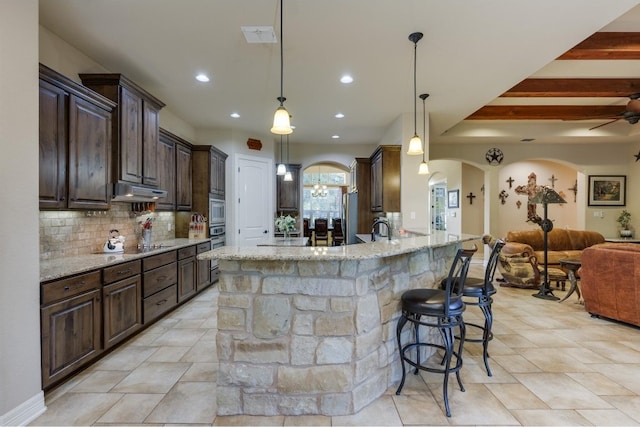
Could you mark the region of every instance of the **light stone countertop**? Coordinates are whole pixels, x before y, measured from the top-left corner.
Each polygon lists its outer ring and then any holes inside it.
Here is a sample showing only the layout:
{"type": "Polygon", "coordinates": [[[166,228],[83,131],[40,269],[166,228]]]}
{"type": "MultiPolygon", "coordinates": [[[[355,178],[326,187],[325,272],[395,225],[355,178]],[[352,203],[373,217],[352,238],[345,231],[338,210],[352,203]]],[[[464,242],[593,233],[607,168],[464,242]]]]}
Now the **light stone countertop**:
{"type": "Polygon", "coordinates": [[[309,247],[252,247],[226,246],[202,253],[196,257],[200,260],[212,259],[231,260],[289,260],[293,261],[310,260],[324,261],[333,260],[358,260],[392,256],[403,254],[426,248],[436,248],[478,239],[482,236],[467,234],[455,235],[442,231],[423,236],[406,237],[390,240],[386,238],[376,242],[332,247],[319,246],[309,247]]]}
{"type": "Polygon", "coordinates": [[[99,253],[65,257],[40,260],[40,281],[43,282],[81,273],[116,264],[143,258],[148,256],[170,251],[205,242],[208,239],[196,239],[179,238],[158,242],[154,244],[162,244],[163,248],[153,249],[138,253],[135,249],[129,252],[119,253],[99,253]]]}
{"type": "Polygon", "coordinates": [[[268,242],[258,244],[257,246],[274,246],[283,247],[287,246],[294,247],[298,247],[307,246],[309,239],[308,237],[291,237],[287,238],[281,237],[272,237],[268,242]]]}

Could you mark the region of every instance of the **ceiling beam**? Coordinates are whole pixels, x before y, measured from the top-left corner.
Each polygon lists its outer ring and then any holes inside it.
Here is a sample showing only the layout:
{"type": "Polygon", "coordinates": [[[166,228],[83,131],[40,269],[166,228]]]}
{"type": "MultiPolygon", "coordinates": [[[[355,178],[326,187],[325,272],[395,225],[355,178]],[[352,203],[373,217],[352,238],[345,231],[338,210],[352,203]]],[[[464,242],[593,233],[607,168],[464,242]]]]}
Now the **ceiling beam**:
{"type": "Polygon", "coordinates": [[[625,112],[625,106],[587,106],[571,105],[567,106],[549,105],[511,105],[499,106],[484,106],[466,118],[466,120],[562,120],[601,119],[614,118],[625,112]]]}
{"type": "Polygon", "coordinates": [[[501,97],[627,97],[632,94],[640,92],[640,79],[636,78],[530,78],[522,81],[501,95],[501,97]]]}
{"type": "Polygon", "coordinates": [[[640,32],[597,32],[556,59],[563,60],[599,60],[603,59],[612,60],[633,60],[640,59],[640,32]]]}

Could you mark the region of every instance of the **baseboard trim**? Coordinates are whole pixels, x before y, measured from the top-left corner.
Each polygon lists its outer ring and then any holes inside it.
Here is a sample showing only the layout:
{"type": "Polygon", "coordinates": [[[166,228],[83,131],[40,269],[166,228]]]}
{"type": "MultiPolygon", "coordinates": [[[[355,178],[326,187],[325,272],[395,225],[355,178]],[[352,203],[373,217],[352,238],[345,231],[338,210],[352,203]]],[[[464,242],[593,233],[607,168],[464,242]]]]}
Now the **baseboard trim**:
{"type": "Polygon", "coordinates": [[[29,399],[5,414],[0,415],[0,426],[25,426],[46,411],[44,392],[40,391],[39,393],[29,399]]]}

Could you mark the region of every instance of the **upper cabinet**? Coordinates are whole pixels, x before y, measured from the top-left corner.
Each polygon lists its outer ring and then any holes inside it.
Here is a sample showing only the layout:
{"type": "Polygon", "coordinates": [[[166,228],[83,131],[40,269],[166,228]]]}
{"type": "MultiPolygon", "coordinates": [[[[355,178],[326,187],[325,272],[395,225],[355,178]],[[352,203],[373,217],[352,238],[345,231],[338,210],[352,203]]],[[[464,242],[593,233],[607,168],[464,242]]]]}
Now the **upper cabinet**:
{"type": "Polygon", "coordinates": [[[192,193],[193,197],[193,211],[206,215],[209,213],[209,201],[211,198],[225,200],[225,168],[227,155],[218,149],[210,145],[193,145],[192,193]]]}
{"type": "Polygon", "coordinates": [[[371,209],[371,158],[355,158],[350,166],[351,192],[358,192],[357,202],[358,222],[358,228],[357,233],[364,234],[370,233],[373,216],[371,209]]]}
{"type": "Polygon", "coordinates": [[[83,84],[117,103],[113,124],[113,144],[112,148],[113,158],[112,164],[114,180],[156,187],[158,186],[158,163],[157,154],[159,139],[159,111],[164,107],[163,103],[130,80],[121,74],[79,74],[83,84]]]}
{"type": "Polygon", "coordinates": [[[226,182],[225,178],[226,170],[225,166],[226,162],[227,154],[226,154],[214,147],[212,147],[210,152],[211,158],[210,163],[212,168],[212,172],[210,175],[210,190],[212,197],[223,200],[225,199],[225,190],[226,182]]]}
{"type": "Polygon", "coordinates": [[[157,158],[159,171],[158,176],[159,182],[158,187],[167,191],[167,197],[155,203],[158,210],[181,210],[190,211],[192,207],[192,145],[187,141],[164,129],[160,128],[159,133],[159,146],[157,158]]]}
{"type": "Polygon", "coordinates": [[[287,171],[291,172],[292,177],[292,181],[284,181],[284,176],[276,176],[277,180],[276,189],[276,215],[291,213],[297,214],[300,210],[300,206],[301,164],[287,164],[287,171]]]}
{"type": "Polygon", "coordinates": [[[401,186],[400,163],[400,154],[401,146],[397,145],[384,145],[378,147],[371,157],[371,210],[374,212],[400,212],[400,196],[401,186]]]}
{"type": "Polygon", "coordinates": [[[115,104],[102,96],[82,86],[41,64],[39,76],[39,197],[41,209],[109,209],[111,193],[110,156],[111,150],[112,114],[115,104]]]}

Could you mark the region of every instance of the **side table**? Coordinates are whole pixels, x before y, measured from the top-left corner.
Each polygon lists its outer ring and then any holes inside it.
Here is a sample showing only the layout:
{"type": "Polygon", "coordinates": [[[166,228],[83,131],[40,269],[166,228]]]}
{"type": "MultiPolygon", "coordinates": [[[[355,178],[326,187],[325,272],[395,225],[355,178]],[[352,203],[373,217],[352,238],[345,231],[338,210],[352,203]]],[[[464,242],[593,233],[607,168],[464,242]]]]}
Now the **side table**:
{"type": "Polygon", "coordinates": [[[577,280],[576,271],[580,268],[581,264],[581,259],[566,258],[559,260],[560,265],[568,270],[568,278],[570,282],[570,288],[566,295],[558,302],[564,302],[574,291],[576,291],[580,302],[581,299],[581,293],[579,288],[577,285],[577,280]]]}

